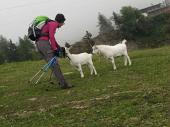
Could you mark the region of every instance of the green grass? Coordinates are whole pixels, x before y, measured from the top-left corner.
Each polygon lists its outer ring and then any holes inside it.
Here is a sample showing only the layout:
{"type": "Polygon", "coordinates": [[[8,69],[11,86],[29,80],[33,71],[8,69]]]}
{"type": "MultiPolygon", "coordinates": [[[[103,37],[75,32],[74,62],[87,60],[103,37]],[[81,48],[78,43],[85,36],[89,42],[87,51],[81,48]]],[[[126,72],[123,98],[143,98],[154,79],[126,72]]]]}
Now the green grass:
{"type": "Polygon", "coordinates": [[[94,64],[98,73],[98,76],[90,76],[90,73],[87,67],[83,67],[85,78],[81,79],[79,73],[70,66],[68,60],[60,60],[60,64],[63,72],[74,72],[69,75],[65,75],[66,80],[74,85],[73,89],[64,90],[60,89],[55,78],[51,79],[57,84],[50,84],[48,81],[50,73],[44,76],[40,83],[35,86],[28,83],[28,80],[46,63],[43,61],[32,61],[4,64],[0,66],[0,127],[168,127],[169,92],[170,78],[170,47],[161,47],[163,48],[142,50],[129,52],[132,62],[132,66],[126,68],[123,64],[123,58],[116,58],[117,71],[113,71],[111,63],[108,61],[103,60],[103,57],[94,56],[94,64]]]}

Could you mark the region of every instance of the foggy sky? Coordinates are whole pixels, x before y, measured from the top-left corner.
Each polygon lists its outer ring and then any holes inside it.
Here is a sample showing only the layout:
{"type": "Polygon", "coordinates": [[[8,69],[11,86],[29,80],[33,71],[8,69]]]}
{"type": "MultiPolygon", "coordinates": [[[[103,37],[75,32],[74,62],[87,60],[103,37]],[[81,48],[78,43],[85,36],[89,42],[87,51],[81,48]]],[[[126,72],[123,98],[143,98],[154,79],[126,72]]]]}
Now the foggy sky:
{"type": "Polygon", "coordinates": [[[0,35],[2,35],[8,39],[12,38],[13,42],[14,42],[18,41],[18,37],[22,37],[27,34],[27,30],[28,26],[35,17],[41,15],[45,15],[52,19],[54,19],[55,15],[58,13],[62,13],[65,15],[66,19],[65,25],[58,30],[57,29],[55,37],[58,42],[58,43],[62,45],[65,41],[72,43],[78,41],[85,35],[85,31],[87,30],[92,33],[93,37],[97,35],[98,33],[98,14],[99,12],[109,18],[112,16],[113,11],[117,12],[118,13],[122,6],[130,6],[135,7],[141,9],[149,6],[152,4],[156,4],[161,2],[164,0],[5,0],[1,0],[0,9],[0,35]]]}

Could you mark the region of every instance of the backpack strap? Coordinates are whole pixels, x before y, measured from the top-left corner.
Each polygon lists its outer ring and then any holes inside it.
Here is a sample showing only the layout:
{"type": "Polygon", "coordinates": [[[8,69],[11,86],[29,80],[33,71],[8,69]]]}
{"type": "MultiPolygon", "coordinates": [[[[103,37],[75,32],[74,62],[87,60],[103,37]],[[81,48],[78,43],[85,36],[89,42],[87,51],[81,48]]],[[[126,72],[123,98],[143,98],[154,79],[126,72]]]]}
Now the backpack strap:
{"type": "MultiPolygon", "coordinates": [[[[41,31],[42,31],[45,26],[50,22],[53,21],[54,23],[54,20],[48,19],[47,19],[44,25],[41,29],[41,31]]],[[[41,32],[41,35],[40,37],[45,36],[47,36],[48,38],[49,34],[50,33],[45,33],[41,32]]]]}

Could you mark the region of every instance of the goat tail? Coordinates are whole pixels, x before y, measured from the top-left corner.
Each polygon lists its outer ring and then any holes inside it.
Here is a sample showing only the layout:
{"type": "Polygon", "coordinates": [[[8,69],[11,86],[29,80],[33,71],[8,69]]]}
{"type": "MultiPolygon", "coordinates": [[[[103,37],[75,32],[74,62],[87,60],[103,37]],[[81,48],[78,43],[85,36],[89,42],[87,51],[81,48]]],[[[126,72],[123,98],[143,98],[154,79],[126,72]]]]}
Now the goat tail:
{"type": "Polygon", "coordinates": [[[122,42],[122,44],[126,44],[127,40],[125,38],[122,42]]]}

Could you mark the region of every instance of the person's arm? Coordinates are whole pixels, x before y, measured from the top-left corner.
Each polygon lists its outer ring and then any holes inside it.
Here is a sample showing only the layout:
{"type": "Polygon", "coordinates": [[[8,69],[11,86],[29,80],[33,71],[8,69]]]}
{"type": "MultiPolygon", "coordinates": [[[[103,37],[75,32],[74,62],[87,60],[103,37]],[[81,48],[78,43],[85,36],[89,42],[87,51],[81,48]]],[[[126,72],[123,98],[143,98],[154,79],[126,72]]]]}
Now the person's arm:
{"type": "Polygon", "coordinates": [[[59,47],[59,46],[55,38],[55,33],[57,28],[57,24],[53,22],[50,22],[49,25],[49,37],[51,44],[51,46],[52,50],[56,51],[59,47]]]}

